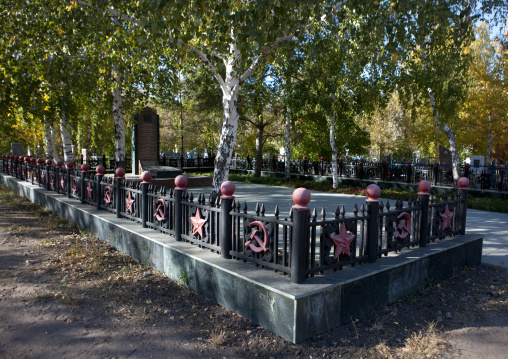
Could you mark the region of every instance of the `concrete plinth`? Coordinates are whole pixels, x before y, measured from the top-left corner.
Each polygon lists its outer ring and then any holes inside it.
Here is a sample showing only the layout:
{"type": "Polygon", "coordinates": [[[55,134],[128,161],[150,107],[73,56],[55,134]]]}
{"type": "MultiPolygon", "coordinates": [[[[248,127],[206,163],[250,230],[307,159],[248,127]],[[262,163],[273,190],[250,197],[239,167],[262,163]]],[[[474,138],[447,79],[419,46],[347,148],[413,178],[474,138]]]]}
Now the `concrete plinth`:
{"type": "Polygon", "coordinates": [[[288,277],[239,261],[223,259],[215,253],[184,242],[176,242],[171,236],[148,229],[143,229],[140,224],[124,219],[117,219],[114,214],[97,210],[90,206],[5,175],[0,175],[1,182],[31,200],[88,229],[98,237],[138,260],[165,274],[176,282],[185,278],[189,288],[291,341],[297,343],[333,328],[399,299],[423,287],[427,283],[444,279],[463,269],[480,264],[482,249],[482,238],[478,235],[460,236],[430,244],[426,247],[403,251],[401,255],[384,257],[372,264],[359,265],[309,279],[303,284],[292,284],[288,277]]]}

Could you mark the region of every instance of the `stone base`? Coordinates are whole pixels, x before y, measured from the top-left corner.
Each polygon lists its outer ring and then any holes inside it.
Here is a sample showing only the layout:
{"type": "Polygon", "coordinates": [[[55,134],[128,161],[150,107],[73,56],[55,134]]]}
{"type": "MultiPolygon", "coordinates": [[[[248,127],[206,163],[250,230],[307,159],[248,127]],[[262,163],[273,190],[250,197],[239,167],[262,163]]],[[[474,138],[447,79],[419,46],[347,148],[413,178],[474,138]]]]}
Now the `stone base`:
{"type": "Polygon", "coordinates": [[[102,240],[107,242],[134,258],[154,268],[176,281],[187,278],[187,287],[250,320],[295,343],[303,341],[384,306],[422,288],[428,283],[442,280],[468,267],[481,264],[482,238],[476,235],[459,236],[430,244],[426,247],[403,251],[400,255],[384,257],[375,263],[350,267],[329,274],[308,279],[303,285],[292,284],[288,277],[238,261],[221,259],[219,255],[184,242],[176,242],[173,237],[148,229],[142,229],[141,225],[125,219],[117,219],[115,215],[104,211],[99,211],[90,206],[4,175],[0,175],[0,181],[16,192],[89,230],[102,240]]]}

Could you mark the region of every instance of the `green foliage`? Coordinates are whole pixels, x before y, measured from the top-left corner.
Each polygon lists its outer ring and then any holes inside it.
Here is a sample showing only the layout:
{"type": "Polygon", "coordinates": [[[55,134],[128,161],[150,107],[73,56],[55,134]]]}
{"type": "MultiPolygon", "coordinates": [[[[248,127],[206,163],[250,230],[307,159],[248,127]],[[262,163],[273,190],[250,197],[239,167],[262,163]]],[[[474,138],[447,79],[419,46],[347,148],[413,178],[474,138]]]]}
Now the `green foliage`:
{"type": "Polygon", "coordinates": [[[504,199],[498,198],[474,198],[470,196],[468,199],[468,208],[488,211],[504,213],[508,213],[508,201],[504,199]]]}

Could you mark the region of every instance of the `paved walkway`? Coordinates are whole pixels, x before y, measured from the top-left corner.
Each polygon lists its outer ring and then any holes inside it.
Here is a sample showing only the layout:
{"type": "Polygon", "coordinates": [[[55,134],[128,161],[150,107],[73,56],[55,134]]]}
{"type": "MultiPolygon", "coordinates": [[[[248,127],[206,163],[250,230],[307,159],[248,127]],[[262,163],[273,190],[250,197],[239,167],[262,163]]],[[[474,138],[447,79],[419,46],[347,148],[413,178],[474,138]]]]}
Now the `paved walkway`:
{"type": "MultiPolygon", "coordinates": [[[[486,264],[508,268],[508,214],[467,209],[467,233],[478,233],[483,235],[483,243],[482,262],[486,264]]],[[[265,204],[266,215],[271,215],[277,204],[281,217],[286,216],[293,204],[292,197],[293,189],[289,188],[235,182],[236,189],[234,195],[242,204],[246,201],[250,212],[255,209],[256,202],[265,204]]],[[[347,213],[352,213],[355,203],[359,209],[367,197],[311,191],[311,200],[309,204],[311,211],[315,206],[319,217],[321,213],[321,208],[324,207],[328,218],[332,218],[337,206],[344,206],[347,213]]],[[[189,190],[195,193],[209,193],[212,187],[194,187],[189,190]]],[[[388,201],[381,198],[384,204],[388,201]]],[[[390,201],[393,206],[394,201],[390,201]]]]}

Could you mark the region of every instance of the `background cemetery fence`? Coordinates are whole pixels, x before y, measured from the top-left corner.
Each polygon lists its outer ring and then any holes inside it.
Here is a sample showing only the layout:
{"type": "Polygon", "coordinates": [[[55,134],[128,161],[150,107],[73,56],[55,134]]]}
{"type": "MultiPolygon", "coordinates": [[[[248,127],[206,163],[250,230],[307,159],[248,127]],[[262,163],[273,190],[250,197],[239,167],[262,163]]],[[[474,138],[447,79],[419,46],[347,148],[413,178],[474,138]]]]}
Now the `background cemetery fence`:
{"type": "Polygon", "coordinates": [[[105,169],[102,165],[97,166],[94,174],[86,162],[76,171],[72,162],[68,162],[64,168],[62,162],[45,161],[28,157],[4,156],[2,169],[4,173],[55,192],[64,194],[68,197],[138,223],[143,228],[150,228],[170,235],[177,241],[184,241],[217,254],[224,258],[253,263],[259,267],[272,270],[283,275],[288,275],[293,283],[304,283],[307,278],[339,270],[345,267],[374,263],[390,253],[425,246],[431,241],[442,240],[446,237],[465,234],[468,179],[464,177],[458,181],[459,188],[451,190],[440,198],[430,196],[431,184],[427,179],[420,181],[418,198],[411,200],[405,205],[399,200],[393,205],[379,201],[381,191],[377,185],[369,185],[366,190],[368,199],[360,208],[354,207],[352,216],[345,216],[345,207],[340,207],[331,215],[322,210],[318,212],[307,207],[310,200],[310,192],[302,188],[296,189],[292,197],[295,204],[287,216],[281,216],[277,207],[272,215],[267,215],[264,204],[258,204],[250,214],[246,205],[234,200],[235,185],[231,182],[224,182],[221,188],[222,196],[208,198],[202,194],[196,196],[186,189],[187,180],[186,176],[178,176],[175,180],[176,189],[158,188],[151,183],[152,176],[150,172],[143,172],[140,177],[143,182],[125,181],[125,169],[117,168],[114,176],[104,177],[105,169]]]}
{"type": "MultiPolygon", "coordinates": [[[[361,159],[344,158],[340,157],[337,163],[337,175],[341,178],[351,178],[363,180],[376,180],[399,183],[409,183],[416,184],[422,180],[427,180],[436,186],[453,187],[457,184],[453,181],[451,165],[413,163],[409,160],[405,163],[398,163],[385,160],[380,162],[368,161],[361,159]]],[[[469,188],[474,189],[502,191],[508,191],[508,179],[505,173],[505,165],[472,166],[468,164],[460,165],[460,174],[470,180],[469,188]]],[[[303,156],[303,160],[290,161],[291,174],[322,176],[332,176],[332,164],[321,157],[320,161],[309,161],[303,156]]],[[[273,155],[272,159],[263,159],[262,171],[283,177],[285,165],[285,161],[273,155]]],[[[255,159],[235,157],[232,160],[231,169],[252,171],[255,167],[255,159]]]]}
{"type": "MultiPolygon", "coordinates": [[[[427,180],[435,186],[456,187],[456,183],[453,181],[451,165],[430,164],[406,162],[400,163],[384,160],[380,162],[366,161],[362,159],[341,158],[337,161],[337,173],[339,177],[345,179],[376,180],[395,183],[405,183],[416,184],[422,180],[427,180]]],[[[508,177],[505,173],[505,164],[498,165],[472,166],[468,163],[460,166],[460,175],[468,178],[470,182],[469,188],[472,189],[508,192],[508,177]]],[[[206,157],[198,153],[192,158],[186,158],[182,155],[170,157],[163,153],[159,161],[159,166],[167,166],[189,171],[209,171],[213,170],[215,154],[206,157]]],[[[302,160],[291,161],[291,175],[332,176],[332,164],[322,157],[320,161],[308,161],[305,156],[302,160]]],[[[115,168],[115,158],[108,158],[104,155],[100,156],[91,156],[85,160],[82,155],[74,163],[75,168],[87,163],[91,171],[102,165],[108,173],[113,173],[115,168]]],[[[273,156],[272,159],[264,159],[262,167],[264,174],[269,173],[280,177],[284,177],[285,160],[273,156]]],[[[236,156],[232,159],[231,166],[232,171],[252,171],[255,166],[255,160],[249,157],[243,158],[236,156]]],[[[129,174],[133,168],[127,166],[126,170],[129,174]]],[[[126,162],[129,166],[132,161],[127,157],[126,162]]]]}

